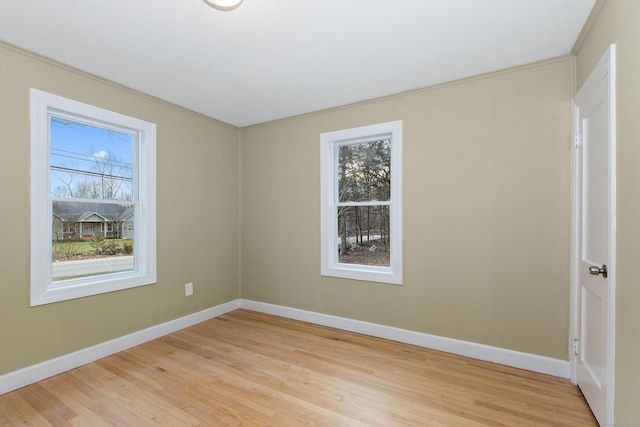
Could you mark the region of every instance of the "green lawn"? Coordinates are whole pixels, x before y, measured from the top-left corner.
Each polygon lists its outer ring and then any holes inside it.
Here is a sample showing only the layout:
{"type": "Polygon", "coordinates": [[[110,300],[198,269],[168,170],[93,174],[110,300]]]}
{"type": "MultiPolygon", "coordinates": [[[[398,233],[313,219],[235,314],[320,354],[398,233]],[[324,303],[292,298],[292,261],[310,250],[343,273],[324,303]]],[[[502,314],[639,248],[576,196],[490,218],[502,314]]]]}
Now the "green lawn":
{"type": "Polygon", "coordinates": [[[104,252],[104,248],[113,247],[120,252],[127,253],[127,246],[131,247],[128,253],[132,253],[133,241],[131,240],[117,239],[104,239],[99,242],[93,241],[72,241],[68,240],[64,241],[54,241],[52,244],[52,255],[54,258],[59,257],[81,256],[104,252]]]}

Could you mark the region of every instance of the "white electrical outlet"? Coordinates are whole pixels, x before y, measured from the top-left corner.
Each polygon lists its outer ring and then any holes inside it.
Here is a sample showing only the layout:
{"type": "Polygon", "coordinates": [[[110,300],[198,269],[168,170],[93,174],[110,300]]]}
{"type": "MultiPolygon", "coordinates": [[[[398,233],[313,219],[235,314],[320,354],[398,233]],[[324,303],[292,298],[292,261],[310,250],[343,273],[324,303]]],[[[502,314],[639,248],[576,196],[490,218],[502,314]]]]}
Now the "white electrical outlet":
{"type": "Polygon", "coordinates": [[[185,296],[189,296],[193,295],[193,283],[190,282],[185,284],[185,296]]]}

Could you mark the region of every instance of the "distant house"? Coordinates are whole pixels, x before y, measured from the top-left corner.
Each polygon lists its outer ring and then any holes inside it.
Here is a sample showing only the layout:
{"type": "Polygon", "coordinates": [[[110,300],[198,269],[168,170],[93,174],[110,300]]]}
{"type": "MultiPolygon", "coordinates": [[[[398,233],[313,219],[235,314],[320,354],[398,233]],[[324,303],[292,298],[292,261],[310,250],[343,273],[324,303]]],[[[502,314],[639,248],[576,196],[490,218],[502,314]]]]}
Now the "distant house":
{"type": "Polygon", "coordinates": [[[52,201],[52,240],[82,239],[87,240],[99,236],[110,238],[133,239],[134,235],[134,220],[135,208],[129,204],[85,202],[69,201],[52,201]]]}

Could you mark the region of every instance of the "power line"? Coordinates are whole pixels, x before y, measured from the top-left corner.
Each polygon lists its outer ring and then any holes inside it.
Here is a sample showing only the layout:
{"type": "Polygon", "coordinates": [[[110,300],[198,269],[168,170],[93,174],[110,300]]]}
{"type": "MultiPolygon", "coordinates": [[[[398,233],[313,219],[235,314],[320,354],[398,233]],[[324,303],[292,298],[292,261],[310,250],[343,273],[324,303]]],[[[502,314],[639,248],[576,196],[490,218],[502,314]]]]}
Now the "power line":
{"type": "Polygon", "coordinates": [[[103,178],[105,177],[114,179],[118,179],[124,181],[133,182],[133,178],[123,176],[106,174],[102,173],[70,168],[58,166],[53,166],[53,165],[49,168],[53,171],[57,171],[69,173],[75,173],[88,176],[93,176],[103,178]]]}
{"type": "Polygon", "coordinates": [[[121,168],[132,169],[132,164],[122,161],[110,159],[104,159],[90,155],[59,149],[51,148],[51,152],[52,156],[64,157],[85,162],[94,162],[104,164],[112,164],[121,168]],[[55,152],[64,153],[69,153],[67,154],[59,154],[55,152]]]}

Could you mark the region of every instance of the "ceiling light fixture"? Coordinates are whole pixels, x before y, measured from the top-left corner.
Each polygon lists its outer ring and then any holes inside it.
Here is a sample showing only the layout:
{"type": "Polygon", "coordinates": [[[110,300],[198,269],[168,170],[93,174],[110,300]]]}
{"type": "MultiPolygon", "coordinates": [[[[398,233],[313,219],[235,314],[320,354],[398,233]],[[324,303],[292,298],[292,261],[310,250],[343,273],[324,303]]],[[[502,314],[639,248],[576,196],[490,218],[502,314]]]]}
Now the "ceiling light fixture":
{"type": "Polygon", "coordinates": [[[204,0],[207,4],[216,9],[225,11],[229,11],[235,9],[240,6],[243,0],[204,0]]]}

